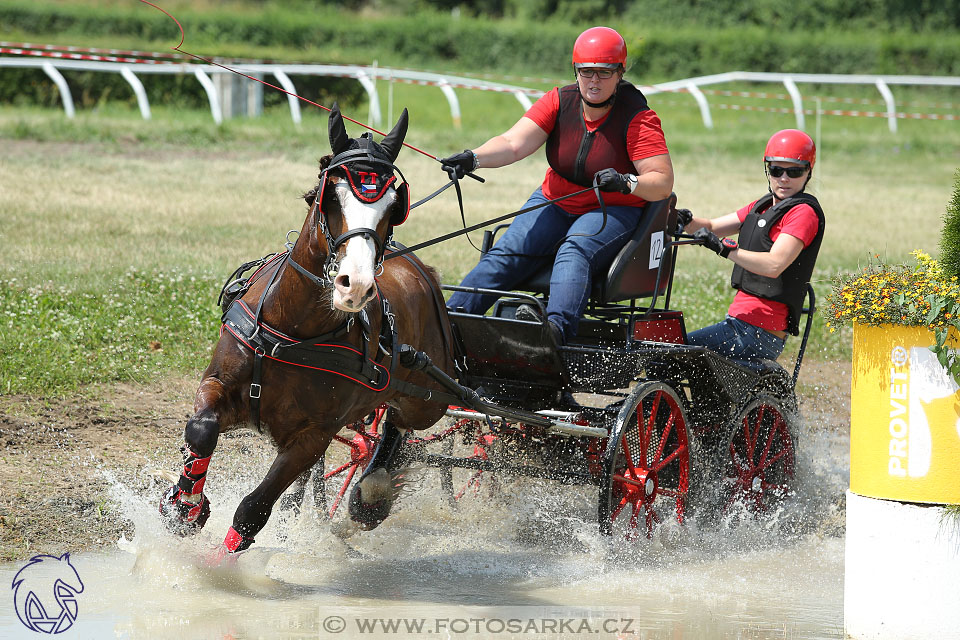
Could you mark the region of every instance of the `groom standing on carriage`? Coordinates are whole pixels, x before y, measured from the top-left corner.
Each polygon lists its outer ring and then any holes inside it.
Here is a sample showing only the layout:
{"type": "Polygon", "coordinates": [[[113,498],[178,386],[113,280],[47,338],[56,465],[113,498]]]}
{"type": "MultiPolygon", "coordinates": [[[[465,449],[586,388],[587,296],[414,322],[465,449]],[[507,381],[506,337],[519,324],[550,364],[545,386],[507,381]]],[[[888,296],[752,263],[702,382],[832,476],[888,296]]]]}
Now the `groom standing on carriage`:
{"type": "MultiPolygon", "coordinates": [[[[644,94],[623,78],[627,57],[626,44],[618,32],[608,27],[593,27],[583,32],[574,43],[572,61],[577,82],[545,93],[512,128],[475,148],[441,159],[442,167],[453,177],[460,178],[479,167],[503,167],[525,158],[545,144],[549,167],[543,181],[522,208],[538,207],[517,217],[503,236],[462,281],[464,287],[510,290],[546,263],[553,264],[546,315],[559,345],[574,336],[588,300],[593,277],[605,269],[631,236],[646,202],[667,198],[673,190],[674,174],[659,117],[647,104],[644,94]],[[584,189],[595,185],[604,192],[604,213],[594,191],[584,189]]],[[[455,292],[447,302],[450,309],[481,315],[495,302],[495,295],[455,292]]],[[[522,304],[517,313],[518,320],[540,320],[531,308],[522,304]]]]}

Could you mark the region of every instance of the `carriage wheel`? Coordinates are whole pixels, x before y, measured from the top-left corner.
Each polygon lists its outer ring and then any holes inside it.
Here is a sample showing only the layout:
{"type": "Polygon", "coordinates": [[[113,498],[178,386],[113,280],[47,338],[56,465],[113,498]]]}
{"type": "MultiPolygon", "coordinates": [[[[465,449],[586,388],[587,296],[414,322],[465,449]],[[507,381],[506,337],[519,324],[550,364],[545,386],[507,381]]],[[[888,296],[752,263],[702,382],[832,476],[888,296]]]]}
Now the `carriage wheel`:
{"type": "Polygon", "coordinates": [[[683,524],[690,474],[690,449],[685,416],[676,393],[663,382],[645,382],[636,387],[624,402],[604,454],[604,468],[600,486],[599,523],[601,533],[622,535],[629,540],[643,535],[650,539],[657,526],[672,521],[683,524]]]}
{"type": "Polygon", "coordinates": [[[313,476],[314,502],[317,512],[331,519],[335,516],[348,495],[353,483],[357,480],[372,458],[380,439],[381,423],[387,410],[387,405],[381,405],[365,419],[349,426],[350,431],[343,431],[335,435],[324,457],[320,459],[314,467],[313,476]]]}
{"type": "Polygon", "coordinates": [[[784,409],[781,401],[771,396],[762,395],[749,402],[738,415],[723,459],[724,463],[721,485],[721,503],[725,512],[738,504],[757,514],[766,513],[790,493],[794,481],[795,465],[795,446],[791,428],[794,422],[793,415],[784,409]]]}
{"type": "MultiPolygon", "coordinates": [[[[443,492],[451,506],[457,506],[465,496],[478,494],[482,485],[489,481],[489,474],[482,470],[465,468],[443,467],[440,471],[440,481],[443,492]]],[[[461,457],[468,459],[488,460],[492,454],[491,450],[496,440],[496,436],[482,431],[480,425],[475,421],[464,419],[457,422],[458,428],[467,430],[468,440],[463,446],[473,449],[461,457]]],[[[460,438],[452,437],[444,441],[443,453],[448,456],[455,455],[455,449],[458,442],[464,442],[460,438]]]]}

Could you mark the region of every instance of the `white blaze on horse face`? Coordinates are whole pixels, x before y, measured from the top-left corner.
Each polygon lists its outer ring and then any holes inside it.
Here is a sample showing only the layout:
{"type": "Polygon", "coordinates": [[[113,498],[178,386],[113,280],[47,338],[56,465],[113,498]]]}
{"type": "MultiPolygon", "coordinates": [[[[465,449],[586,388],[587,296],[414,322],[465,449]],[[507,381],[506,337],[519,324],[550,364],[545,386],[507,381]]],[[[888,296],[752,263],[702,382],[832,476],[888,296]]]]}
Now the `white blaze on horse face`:
{"type": "MultiPolygon", "coordinates": [[[[375,277],[376,245],[372,239],[366,236],[358,235],[347,239],[344,252],[339,264],[339,270],[334,282],[333,305],[338,309],[348,312],[358,312],[375,294],[374,281],[375,277]]],[[[354,229],[363,228],[375,229],[397,197],[395,189],[391,186],[380,199],[371,203],[361,201],[356,197],[347,183],[341,180],[335,186],[346,228],[341,233],[354,229]]]]}

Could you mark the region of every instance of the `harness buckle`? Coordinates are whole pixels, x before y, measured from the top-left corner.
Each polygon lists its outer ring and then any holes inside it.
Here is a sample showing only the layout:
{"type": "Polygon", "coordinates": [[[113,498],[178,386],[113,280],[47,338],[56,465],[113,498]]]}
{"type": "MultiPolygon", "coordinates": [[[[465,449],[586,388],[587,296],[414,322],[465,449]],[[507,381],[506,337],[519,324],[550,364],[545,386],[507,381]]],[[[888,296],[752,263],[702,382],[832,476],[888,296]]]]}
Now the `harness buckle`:
{"type": "Polygon", "coordinates": [[[256,383],[251,383],[250,388],[250,398],[257,399],[261,398],[261,385],[256,383]]]}

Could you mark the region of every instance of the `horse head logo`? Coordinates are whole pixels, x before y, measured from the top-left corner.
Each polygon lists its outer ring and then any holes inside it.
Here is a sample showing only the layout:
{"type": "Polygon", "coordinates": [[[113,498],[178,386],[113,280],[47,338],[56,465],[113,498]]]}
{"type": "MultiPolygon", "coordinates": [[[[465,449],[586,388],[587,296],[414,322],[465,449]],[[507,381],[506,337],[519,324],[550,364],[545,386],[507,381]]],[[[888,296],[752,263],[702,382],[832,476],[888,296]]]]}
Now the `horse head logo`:
{"type": "Polygon", "coordinates": [[[84,591],[84,586],[77,571],[70,562],[69,552],[61,556],[39,555],[32,557],[28,564],[21,568],[14,577],[12,584],[16,613],[21,622],[32,631],[48,634],[58,634],[70,628],[76,620],[78,609],[76,595],[84,591]]]}

